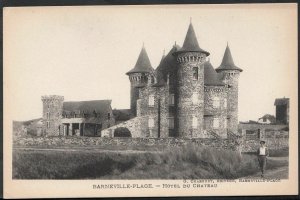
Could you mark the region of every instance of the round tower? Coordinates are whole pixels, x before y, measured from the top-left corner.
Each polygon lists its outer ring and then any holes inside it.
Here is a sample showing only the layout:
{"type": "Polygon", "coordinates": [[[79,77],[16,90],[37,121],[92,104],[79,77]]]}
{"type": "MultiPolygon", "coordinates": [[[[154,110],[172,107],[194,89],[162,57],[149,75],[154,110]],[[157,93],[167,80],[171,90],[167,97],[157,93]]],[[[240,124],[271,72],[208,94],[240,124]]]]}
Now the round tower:
{"type": "Polygon", "coordinates": [[[227,125],[228,131],[230,131],[236,134],[238,131],[238,92],[239,78],[240,72],[244,71],[243,70],[236,66],[234,63],[229,46],[227,44],[222,61],[221,65],[215,70],[222,75],[223,82],[228,86],[227,99],[227,120],[228,124],[227,125]]]}
{"type": "Polygon", "coordinates": [[[130,83],[131,83],[130,96],[130,108],[133,115],[136,116],[137,110],[136,112],[137,106],[137,99],[139,99],[139,88],[142,86],[146,85],[148,81],[148,77],[150,73],[154,70],[151,65],[149,58],[145,49],[144,44],[140,53],[137,61],[133,69],[126,73],[129,77],[130,83]]]}
{"type": "Polygon", "coordinates": [[[174,53],[179,64],[177,74],[177,95],[176,99],[177,103],[176,118],[176,124],[177,136],[182,137],[201,137],[203,126],[204,100],[204,67],[203,65],[207,56],[209,56],[208,52],[200,48],[192,24],[190,24],[183,44],[182,48],[174,53]]]}
{"type": "Polygon", "coordinates": [[[53,95],[49,95],[47,96],[42,96],[43,108],[43,133],[47,136],[56,136],[61,135],[62,131],[63,132],[61,124],[64,97],[63,96],[53,95]]]}

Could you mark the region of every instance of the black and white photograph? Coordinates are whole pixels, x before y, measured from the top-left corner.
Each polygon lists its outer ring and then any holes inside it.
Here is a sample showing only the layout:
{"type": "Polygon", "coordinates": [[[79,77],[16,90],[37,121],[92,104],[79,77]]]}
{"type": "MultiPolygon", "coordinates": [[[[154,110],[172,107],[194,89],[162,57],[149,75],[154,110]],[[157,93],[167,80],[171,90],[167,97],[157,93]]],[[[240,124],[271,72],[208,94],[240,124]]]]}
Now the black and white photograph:
{"type": "Polygon", "coordinates": [[[297,118],[298,103],[297,72],[298,67],[297,42],[297,4],[184,5],[96,6],[14,7],[4,9],[4,162],[6,193],[7,197],[73,197],[128,196],[163,195],[172,196],[205,195],[278,194],[297,194],[298,123],[297,118]],[[46,192],[42,184],[52,185],[46,192]],[[54,187],[57,193],[52,195],[54,187]]]}

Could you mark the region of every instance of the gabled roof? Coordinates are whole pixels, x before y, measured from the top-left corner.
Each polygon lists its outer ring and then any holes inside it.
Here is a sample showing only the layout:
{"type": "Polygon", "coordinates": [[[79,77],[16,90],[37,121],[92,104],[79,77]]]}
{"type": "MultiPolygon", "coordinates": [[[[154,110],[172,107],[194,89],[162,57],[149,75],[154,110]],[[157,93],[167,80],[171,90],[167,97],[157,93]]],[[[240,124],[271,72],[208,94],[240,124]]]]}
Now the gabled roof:
{"type": "Polygon", "coordinates": [[[138,59],[133,69],[132,69],[126,73],[128,75],[132,73],[148,73],[154,70],[151,65],[150,61],[144,46],[143,46],[138,58],[138,59]]]}
{"type": "Polygon", "coordinates": [[[210,54],[210,53],[200,48],[199,44],[198,43],[197,39],[192,23],[190,23],[185,39],[183,44],[182,48],[177,51],[176,53],[183,52],[200,52],[206,54],[208,57],[210,54]]]}
{"type": "Polygon", "coordinates": [[[78,111],[86,113],[93,113],[94,111],[97,113],[106,115],[109,110],[110,108],[111,110],[111,100],[95,100],[91,101],[75,101],[63,102],[63,111],[68,112],[78,112],[78,111]]]}
{"type": "Polygon", "coordinates": [[[275,116],[274,116],[270,114],[266,114],[262,117],[258,119],[260,120],[261,119],[269,120],[271,123],[275,123],[276,121],[276,120],[275,116]]]}
{"type": "Polygon", "coordinates": [[[218,72],[224,70],[237,70],[241,72],[244,71],[235,65],[232,57],[230,49],[227,43],[227,46],[225,50],[221,65],[215,70],[218,72]]]}
{"type": "Polygon", "coordinates": [[[289,98],[279,98],[275,99],[274,105],[276,106],[277,105],[285,105],[289,104],[289,98]]]}
{"type": "Polygon", "coordinates": [[[204,63],[204,85],[209,86],[223,86],[225,85],[219,78],[218,74],[214,69],[210,62],[208,61],[204,63]]]}

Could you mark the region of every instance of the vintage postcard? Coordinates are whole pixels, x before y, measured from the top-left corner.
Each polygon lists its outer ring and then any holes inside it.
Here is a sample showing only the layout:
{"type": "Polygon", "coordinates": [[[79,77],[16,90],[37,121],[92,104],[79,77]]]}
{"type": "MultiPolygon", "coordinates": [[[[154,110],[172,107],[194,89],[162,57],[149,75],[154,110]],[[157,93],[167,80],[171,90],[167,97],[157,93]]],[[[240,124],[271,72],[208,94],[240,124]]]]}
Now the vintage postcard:
{"type": "Polygon", "coordinates": [[[4,7],[4,198],[84,197],[198,196],[273,195],[298,195],[298,99],[297,4],[230,4],[224,5],[167,5],[137,6],[73,6],[51,7],[4,7]]]}

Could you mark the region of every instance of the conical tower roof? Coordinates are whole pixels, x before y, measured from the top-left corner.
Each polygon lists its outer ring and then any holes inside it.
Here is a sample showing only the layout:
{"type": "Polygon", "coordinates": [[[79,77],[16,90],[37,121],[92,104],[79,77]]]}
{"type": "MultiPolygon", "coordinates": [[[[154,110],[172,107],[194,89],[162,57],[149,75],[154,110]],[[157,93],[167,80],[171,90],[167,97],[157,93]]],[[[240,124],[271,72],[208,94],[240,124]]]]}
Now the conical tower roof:
{"type": "Polygon", "coordinates": [[[228,43],[226,49],[227,50],[225,50],[222,62],[220,66],[215,70],[218,72],[224,70],[237,70],[241,72],[243,71],[243,70],[236,66],[234,63],[231,53],[230,49],[228,45],[228,43]]]}
{"type": "Polygon", "coordinates": [[[225,85],[219,78],[218,74],[214,69],[210,62],[211,61],[208,61],[204,63],[204,85],[209,86],[223,86],[225,85]]]}
{"type": "Polygon", "coordinates": [[[200,48],[199,44],[198,43],[197,39],[192,23],[190,23],[185,39],[183,44],[182,48],[177,51],[176,53],[185,52],[200,52],[206,54],[208,57],[210,54],[210,53],[200,48]]]}
{"type": "Polygon", "coordinates": [[[138,59],[133,69],[132,69],[126,73],[128,75],[132,73],[148,73],[153,71],[154,70],[151,65],[150,61],[144,46],[143,46],[138,58],[138,59]]]}

